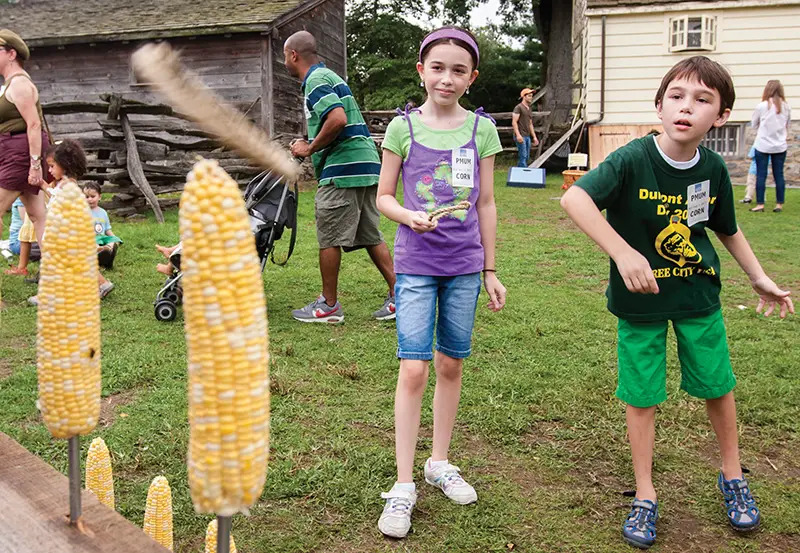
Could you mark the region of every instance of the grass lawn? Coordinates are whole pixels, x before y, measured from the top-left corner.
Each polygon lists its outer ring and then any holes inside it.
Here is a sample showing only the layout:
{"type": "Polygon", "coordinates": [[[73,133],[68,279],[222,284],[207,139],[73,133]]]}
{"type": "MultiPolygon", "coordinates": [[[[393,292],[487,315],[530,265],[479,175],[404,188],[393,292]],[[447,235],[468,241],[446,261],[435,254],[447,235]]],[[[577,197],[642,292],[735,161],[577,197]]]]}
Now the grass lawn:
{"type": "MultiPolygon", "coordinates": [[[[624,426],[624,406],[615,397],[615,318],[606,311],[604,293],[608,267],[606,257],[569,221],[558,205],[560,175],[550,176],[546,190],[505,188],[505,171],[496,172],[499,223],[498,274],[508,289],[508,305],[500,314],[489,313],[483,293],[475,328],[474,354],[465,364],[463,396],[450,457],[479,492],[479,503],[464,508],[451,503],[422,480],[422,464],[431,448],[433,385],[426,390],[417,460],[419,495],[412,534],[401,542],[384,539],[375,526],[383,505],[379,497],[394,481],[393,398],[397,370],[395,325],[371,320],[369,314],[380,306],[387,290],[364,251],[344,256],[339,294],[347,316],[340,326],[305,325],[292,321],[289,311],[310,301],[320,290],[313,213],[313,192],[302,193],[298,248],[286,269],[269,265],[264,277],[270,316],[273,402],[270,470],[262,499],[248,517],[236,516],[233,533],[241,553],[415,551],[619,552],[628,550],[619,534],[630,500],[621,493],[635,487],[624,426]]],[[[800,318],[765,320],[754,312],[756,298],[734,260],[722,250],[723,305],[736,375],[742,455],[764,515],[763,531],[751,537],[736,536],[728,527],[715,486],[719,458],[703,404],[679,390],[679,371],[674,346],[669,355],[668,399],[657,415],[655,478],[662,508],[657,552],[800,552],[800,356],[797,348],[800,318]]],[[[160,257],[152,246],[177,242],[177,211],[169,211],[164,226],[152,220],[114,221],[115,232],[125,240],[114,270],[106,273],[117,287],[102,304],[103,416],[95,432],[83,441],[84,454],[93,435],[102,436],[112,451],[118,511],[136,524],[142,524],[147,488],[154,475],[165,475],[172,485],[177,553],[200,552],[208,517],[195,514],[189,497],[185,461],[188,437],[185,346],[182,322],[160,323],[154,319],[152,301],[163,280],[153,269],[160,257]]],[[[5,303],[0,338],[0,428],[61,471],[66,471],[66,442],[52,440],[36,412],[35,310],[24,301],[36,288],[8,276],[2,282],[5,303]]],[[[766,270],[781,285],[800,293],[800,190],[789,190],[785,213],[752,214],[737,202],[739,221],[766,270]]],[[[384,220],[383,231],[391,243],[396,225],[384,220]]]]}

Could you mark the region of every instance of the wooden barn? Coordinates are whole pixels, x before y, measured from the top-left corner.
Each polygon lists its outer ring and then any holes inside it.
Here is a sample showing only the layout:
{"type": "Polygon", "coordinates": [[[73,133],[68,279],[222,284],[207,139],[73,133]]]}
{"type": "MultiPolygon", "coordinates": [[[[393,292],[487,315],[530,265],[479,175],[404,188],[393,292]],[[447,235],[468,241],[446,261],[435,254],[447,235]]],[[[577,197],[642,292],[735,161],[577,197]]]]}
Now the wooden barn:
{"type": "MultiPolygon", "coordinates": [[[[135,78],[130,68],[130,55],[143,41],[166,40],[182,51],[183,61],[222,97],[237,104],[269,132],[299,135],[303,132],[304,117],[299,83],[288,74],[283,64],[282,42],[295,31],[305,29],[317,36],[321,56],[329,67],[344,76],[346,72],[346,52],[344,0],[256,0],[240,1],[164,0],[13,0],[0,4],[0,23],[21,35],[32,49],[31,59],[27,67],[38,86],[43,104],[59,102],[98,102],[101,95],[115,93],[132,100],[157,101],[135,78]]],[[[90,113],[53,114],[48,118],[55,135],[98,133],[97,116],[90,113]]]]}
{"type": "Polygon", "coordinates": [[[317,37],[320,57],[336,72],[346,77],[346,49],[344,0],[260,0],[217,2],[202,0],[59,0],[15,0],[0,4],[0,25],[20,33],[31,49],[31,58],[26,66],[38,88],[46,119],[55,138],[78,138],[89,155],[89,170],[84,179],[104,183],[103,191],[114,195],[102,205],[122,216],[143,213],[149,205],[162,221],[161,208],[175,205],[187,173],[198,154],[215,160],[242,184],[261,171],[239,154],[221,149],[219,143],[170,108],[143,83],[138,82],[130,66],[130,56],[143,42],[164,40],[180,51],[183,63],[222,98],[236,106],[270,135],[285,143],[306,133],[300,82],[290,76],[285,68],[282,47],[286,38],[298,30],[307,30],[317,37]]]}

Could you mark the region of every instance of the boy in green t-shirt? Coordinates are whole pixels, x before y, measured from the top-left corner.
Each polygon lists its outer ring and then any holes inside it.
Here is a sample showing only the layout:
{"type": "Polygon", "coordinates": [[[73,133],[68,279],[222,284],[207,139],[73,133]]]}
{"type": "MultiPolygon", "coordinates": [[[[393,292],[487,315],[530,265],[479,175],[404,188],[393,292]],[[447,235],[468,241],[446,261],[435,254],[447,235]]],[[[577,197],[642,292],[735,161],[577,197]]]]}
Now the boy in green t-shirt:
{"type": "Polygon", "coordinates": [[[665,132],[638,139],[617,150],[566,192],[560,203],[577,225],[612,258],[607,294],[609,310],[618,317],[618,397],[627,404],[627,422],[637,489],[631,512],[623,526],[623,538],[631,545],[645,549],[655,543],[658,506],[651,475],[657,405],[666,399],[666,337],[668,322],[673,321],[682,373],[681,389],[706,401],[708,415],[718,439],[723,464],[717,483],[724,496],[728,519],[734,530],[753,531],[760,524],[760,514],[740,466],[734,396],[732,390],[735,384],[720,307],[720,262],[705,230],[711,228],[745,272],[759,297],[758,313],[766,306],[767,317],[779,305],[781,318],[795,311],[788,291],[783,291],[766,275],[736,223],[732,188],[725,163],[719,155],[699,144],[710,129],[726,124],[735,98],[731,77],[723,67],[701,55],[680,61],[664,77],[654,100],[665,132]]]}

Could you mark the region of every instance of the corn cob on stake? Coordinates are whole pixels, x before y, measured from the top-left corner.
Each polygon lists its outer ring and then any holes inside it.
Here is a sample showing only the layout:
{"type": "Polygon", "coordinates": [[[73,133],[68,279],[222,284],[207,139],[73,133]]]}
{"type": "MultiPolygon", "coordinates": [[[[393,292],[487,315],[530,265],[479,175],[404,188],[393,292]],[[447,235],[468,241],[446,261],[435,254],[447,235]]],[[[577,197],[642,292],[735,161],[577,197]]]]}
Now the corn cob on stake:
{"type": "Polygon", "coordinates": [[[70,490],[70,522],[76,524],[81,515],[80,492],[81,487],[79,435],[89,433],[97,424],[100,408],[100,316],[97,286],[97,257],[91,216],[83,194],[75,183],[67,183],[52,197],[45,229],[46,243],[42,253],[38,294],[39,299],[37,329],[37,371],[39,386],[38,406],[48,429],[54,438],[68,438],[70,490]]]}
{"type": "Polygon", "coordinates": [[[158,476],[153,479],[148,492],[143,528],[145,533],[166,548],[173,551],[173,520],[171,490],[166,477],[158,476]]]}
{"type": "MultiPolygon", "coordinates": [[[[218,532],[218,519],[213,519],[209,524],[207,528],[204,553],[216,553],[219,551],[218,532]]],[[[233,537],[228,530],[229,537],[228,544],[228,549],[225,549],[226,553],[237,553],[237,549],[233,537]]],[[[225,518],[230,522],[230,517],[219,517],[221,518],[225,518]]]]}
{"type": "Polygon", "coordinates": [[[94,493],[101,503],[113,510],[115,506],[114,490],[111,461],[109,451],[103,439],[97,436],[91,443],[88,451],[86,464],[85,475],[86,488],[94,493]]]}
{"type": "Polygon", "coordinates": [[[183,282],[188,361],[190,439],[188,461],[190,490],[195,509],[202,513],[216,513],[220,518],[220,551],[226,551],[231,515],[247,510],[260,496],[266,476],[269,444],[269,393],[267,317],[260,266],[246,211],[238,186],[215,161],[200,160],[189,175],[180,205],[180,232],[183,245],[183,282]]]}

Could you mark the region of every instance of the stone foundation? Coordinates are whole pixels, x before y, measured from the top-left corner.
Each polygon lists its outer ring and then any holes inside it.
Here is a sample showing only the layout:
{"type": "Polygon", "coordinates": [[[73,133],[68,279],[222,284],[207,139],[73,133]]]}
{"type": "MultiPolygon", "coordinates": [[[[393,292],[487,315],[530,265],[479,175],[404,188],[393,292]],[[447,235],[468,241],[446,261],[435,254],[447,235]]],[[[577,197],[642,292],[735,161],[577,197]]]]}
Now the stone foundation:
{"type": "MultiPolygon", "coordinates": [[[[800,187],[800,124],[796,121],[792,121],[788,135],[788,151],[784,169],[784,173],[787,186],[795,186],[800,187]]],[[[740,158],[731,158],[726,160],[732,183],[735,185],[744,185],[746,181],[751,159],[746,157],[740,158]]],[[[750,126],[746,126],[745,151],[749,151],[756,137],[756,130],[750,126]]],[[[774,182],[770,174],[767,180],[767,187],[774,186],[774,182]]]]}

